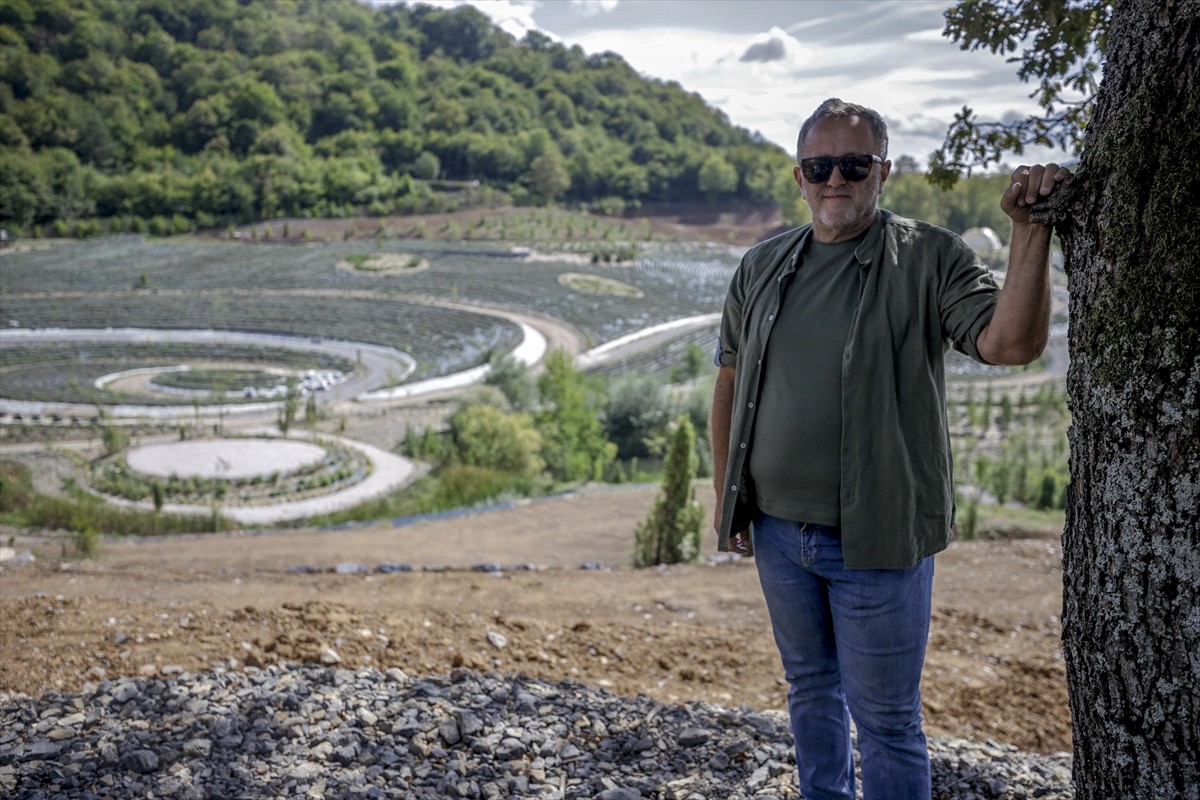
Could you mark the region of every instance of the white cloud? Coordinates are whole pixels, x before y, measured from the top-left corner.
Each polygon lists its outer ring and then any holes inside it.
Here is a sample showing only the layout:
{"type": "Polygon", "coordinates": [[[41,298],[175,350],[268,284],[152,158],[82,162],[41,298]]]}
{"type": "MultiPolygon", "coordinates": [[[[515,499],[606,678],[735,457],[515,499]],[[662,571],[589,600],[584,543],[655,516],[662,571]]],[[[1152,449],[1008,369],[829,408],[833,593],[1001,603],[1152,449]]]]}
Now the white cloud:
{"type": "Polygon", "coordinates": [[[941,27],[932,27],[913,32],[906,34],[904,38],[909,41],[916,42],[933,42],[938,43],[945,42],[950,40],[944,38],[941,27]]]}
{"type": "Polygon", "coordinates": [[[418,0],[421,4],[443,9],[449,9],[463,5],[472,6],[488,17],[496,25],[506,32],[518,39],[522,38],[527,31],[539,29],[532,17],[539,4],[538,0],[418,0]]]}
{"type": "Polygon", "coordinates": [[[570,0],[572,8],[579,14],[585,17],[590,17],[610,13],[615,10],[618,4],[618,0],[570,0]]]}
{"type": "Polygon", "coordinates": [[[789,70],[803,65],[811,59],[811,51],[781,29],[773,28],[767,33],[752,36],[701,29],[679,27],[665,28],[657,27],[628,30],[597,30],[571,37],[569,44],[579,45],[589,53],[609,51],[618,53],[637,71],[653,78],[677,81],[690,90],[706,95],[708,87],[751,88],[762,84],[759,80],[772,73],[784,74],[789,70]],[[747,53],[756,55],[745,59],[747,53]]]}

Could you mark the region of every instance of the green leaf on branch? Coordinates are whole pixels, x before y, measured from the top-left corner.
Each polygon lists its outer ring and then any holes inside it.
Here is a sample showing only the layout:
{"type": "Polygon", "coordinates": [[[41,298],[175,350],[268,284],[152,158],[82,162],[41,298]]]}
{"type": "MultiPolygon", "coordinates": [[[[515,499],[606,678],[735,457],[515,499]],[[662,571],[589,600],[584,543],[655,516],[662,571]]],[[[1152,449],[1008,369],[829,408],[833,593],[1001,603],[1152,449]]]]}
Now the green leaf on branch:
{"type": "Polygon", "coordinates": [[[942,34],[959,44],[964,51],[986,49],[994,53],[1014,54],[1007,60],[1018,65],[1017,76],[1024,82],[1037,80],[1037,87],[1031,95],[1045,113],[1014,122],[979,121],[970,107],[964,107],[949,127],[942,147],[931,156],[927,179],[939,187],[950,188],[962,174],[997,163],[1007,154],[1021,155],[1028,146],[1054,147],[1074,156],[1079,151],[1095,99],[1112,11],[1111,3],[1100,0],[963,0],[945,12],[946,26],[942,34]]]}

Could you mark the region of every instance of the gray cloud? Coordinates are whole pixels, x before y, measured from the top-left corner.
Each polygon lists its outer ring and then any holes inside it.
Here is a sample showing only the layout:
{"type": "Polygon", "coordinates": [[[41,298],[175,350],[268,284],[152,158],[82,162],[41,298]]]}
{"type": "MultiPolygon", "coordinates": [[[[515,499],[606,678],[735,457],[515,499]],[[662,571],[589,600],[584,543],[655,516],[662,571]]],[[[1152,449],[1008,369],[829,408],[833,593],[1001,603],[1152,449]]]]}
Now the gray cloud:
{"type": "Polygon", "coordinates": [[[892,119],[887,120],[890,131],[896,135],[929,138],[939,140],[943,138],[948,128],[949,120],[936,117],[918,115],[913,117],[892,119]]]}
{"type": "Polygon", "coordinates": [[[787,60],[787,49],[785,44],[781,39],[773,37],[767,41],[750,45],[738,60],[742,62],[758,62],[762,63],[787,60]]]}

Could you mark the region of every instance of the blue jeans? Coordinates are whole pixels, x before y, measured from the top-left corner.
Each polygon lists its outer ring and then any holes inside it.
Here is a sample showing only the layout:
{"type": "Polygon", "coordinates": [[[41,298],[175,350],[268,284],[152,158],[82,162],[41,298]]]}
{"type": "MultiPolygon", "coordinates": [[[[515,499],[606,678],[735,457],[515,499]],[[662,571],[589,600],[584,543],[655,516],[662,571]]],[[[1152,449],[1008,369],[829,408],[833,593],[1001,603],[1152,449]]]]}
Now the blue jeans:
{"type": "Polygon", "coordinates": [[[806,800],[854,800],[856,783],[850,732],[850,717],[857,727],[864,800],[929,800],[931,793],[930,763],[922,723],[919,685],[931,617],[933,558],[928,557],[909,569],[881,570],[845,569],[837,529],[758,514],[753,525],[753,546],[759,575],[789,687],[788,702],[797,759],[800,788],[806,800]]]}

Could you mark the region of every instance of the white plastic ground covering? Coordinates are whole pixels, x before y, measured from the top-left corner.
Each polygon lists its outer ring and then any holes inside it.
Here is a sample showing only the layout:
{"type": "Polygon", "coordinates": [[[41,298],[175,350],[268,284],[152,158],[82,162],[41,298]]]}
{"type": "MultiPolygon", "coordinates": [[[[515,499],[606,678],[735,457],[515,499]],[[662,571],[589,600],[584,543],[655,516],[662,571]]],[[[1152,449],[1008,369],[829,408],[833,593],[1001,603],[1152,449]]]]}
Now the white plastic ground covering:
{"type": "MultiPolygon", "coordinates": [[[[483,380],[491,369],[490,364],[484,364],[465,371],[410,384],[389,387],[360,394],[355,398],[360,402],[405,399],[470,386],[483,380]]],[[[543,334],[524,322],[515,320],[523,332],[523,342],[509,354],[518,363],[528,366],[533,366],[540,362],[548,347],[547,340],[543,334]]]]}

